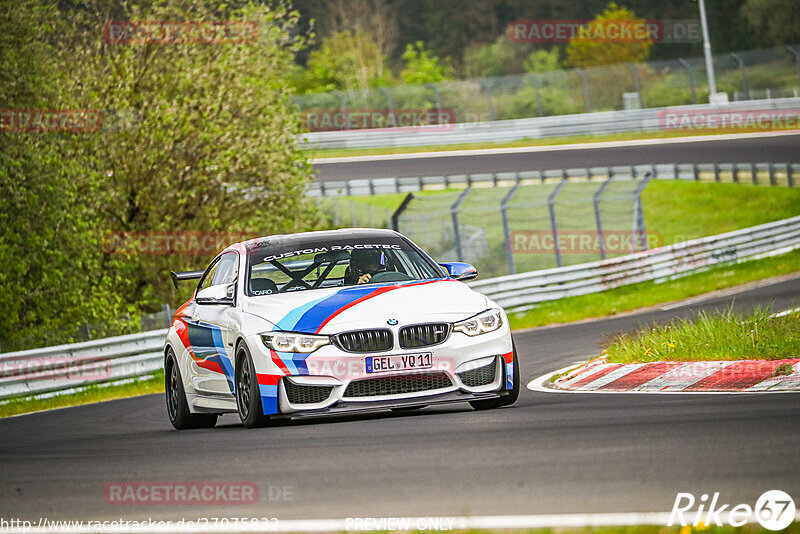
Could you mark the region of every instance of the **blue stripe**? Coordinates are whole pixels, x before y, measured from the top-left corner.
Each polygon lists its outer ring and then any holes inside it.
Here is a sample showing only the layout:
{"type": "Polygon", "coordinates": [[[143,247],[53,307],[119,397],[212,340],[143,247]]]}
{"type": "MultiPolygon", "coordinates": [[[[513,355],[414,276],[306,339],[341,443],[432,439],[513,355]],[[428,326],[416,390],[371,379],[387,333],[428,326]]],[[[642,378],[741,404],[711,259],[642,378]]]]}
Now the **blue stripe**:
{"type": "Polygon", "coordinates": [[[278,385],[263,385],[259,384],[259,388],[261,397],[263,414],[266,415],[274,414],[278,413],[278,404],[277,399],[278,389],[278,385]]]}
{"type": "Polygon", "coordinates": [[[512,390],[514,385],[513,382],[513,368],[514,364],[513,362],[511,363],[507,363],[506,366],[507,381],[506,385],[506,389],[511,390],[512,390]]]}

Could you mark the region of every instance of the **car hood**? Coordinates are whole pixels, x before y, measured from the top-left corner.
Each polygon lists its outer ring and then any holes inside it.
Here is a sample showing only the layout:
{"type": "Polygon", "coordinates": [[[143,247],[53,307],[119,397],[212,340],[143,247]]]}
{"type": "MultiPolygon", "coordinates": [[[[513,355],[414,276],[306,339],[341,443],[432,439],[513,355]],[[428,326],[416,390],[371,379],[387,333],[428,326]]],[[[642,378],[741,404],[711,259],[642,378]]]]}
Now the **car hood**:
{"type": "Polygon", "coordinates": [[[450,322],[460,320],[485,310],[489,304],[487,298],[462,283],[450,279],[409,282],[394,284],[375,284],[308,291],[300,291],[247,298],[243,311],[269,321],[279,330],[328,334],[344,330],[355,329],[385,327],[387,323],[400,325],[427,322],[450,322]]]}

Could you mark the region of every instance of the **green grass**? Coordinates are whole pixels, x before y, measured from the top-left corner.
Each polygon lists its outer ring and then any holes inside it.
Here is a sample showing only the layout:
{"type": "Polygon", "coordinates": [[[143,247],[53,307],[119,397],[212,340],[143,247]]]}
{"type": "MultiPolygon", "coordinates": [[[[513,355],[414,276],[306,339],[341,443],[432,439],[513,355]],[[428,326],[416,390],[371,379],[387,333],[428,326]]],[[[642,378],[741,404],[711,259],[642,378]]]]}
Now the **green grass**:
{"type": "Polygon", "coordinates": [[[0,417],[6,417],[18,414],[98,402],[116,399],[132,397],[154,393],[164,393],[164,374],[162,369],[153,373],[151,378],[140,379],[117,385],[91,385],[81,391],[65,395],[59,395],[48,397],[36,396],[18,397],[0,402],[0,417]]]}
{"type": "Polygon", "coordinates": [[[518,329],[560,323],[565,323],[590,318],[610,316],[644,307],[670,302],[778,275],[800,271],[800,249],[779,256],[713,268],[703,272],[690,275],[667,282],[644,282],[621,287],[603,292],[566,298],[555,301],[545,302],[528,311],[510,314],[509,318],[512,329],[518,329]]]}
{"type": "Polygon", "coordinates": [[[676,319],[666,324],[643,326],[634,331],[618,334],[608,344],[606,357],[610,363],[642,363],[660,361],[700,361],[723,360],[776,360],[800,356],[800,312],[778,317],[770,317],[769,309],[763,308],[748,314],[736,314],[731,311],[708,313],[702,311],[693,319],[676,319]]]}
{"type": "Polygon", "coordinates": [[[310,158],[322,158],[345,157],[391,154],[416,153],[478,149],[547,146],[581,143],[620,141],[646,139],[675,138],[702,135],[716,135],[765,131],[761,129],[719,128],[718,129],[674,130],[623,133],[603,135],[583,135],[533,139],[528,138],[516,141],[493,143],[467,143],[442,145],[396,147],[377,148],[327,149],[311,149],[304,152],[310,158]]]}

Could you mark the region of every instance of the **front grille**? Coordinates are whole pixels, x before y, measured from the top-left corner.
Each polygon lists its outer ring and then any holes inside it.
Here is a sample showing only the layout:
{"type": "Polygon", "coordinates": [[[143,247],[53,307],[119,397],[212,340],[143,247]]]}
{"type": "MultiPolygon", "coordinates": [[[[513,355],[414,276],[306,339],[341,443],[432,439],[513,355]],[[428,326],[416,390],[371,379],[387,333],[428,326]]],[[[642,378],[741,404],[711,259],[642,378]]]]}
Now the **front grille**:
{"type": "Polygon", "coordinates": [[[393,339],[392,332],[387,329],[378,329],[374,330],[366,330],[346,332],[334,335],[334,342],[343,350],[350,352],[377,352],[389,350],[393,348],[393,339]]]}
{"type": "Polygon", "coordinates": [[[490,384],[495,380],[497,359],[494,359],[491,364],[464,372],[458,373],[458,375],[464,385],[471,387],[475,387],[484,386],[490,384]]]}
{"type": "Polygon", "coordinates": [[[284,380],[284,385],[288,400],[293,404],[313,404],[322,402],[328,399],[334,386],[315,386],[294,384],[289,380],[284,380]]]}
{"type": "Polygon", "coordinates": [[[346,389],[343,397],[368,397],[412,393],[447,388],[453,385],[446,372],[434,372],[432,373],[421,373],[357,380],[351,382],[346,389]]]}
{"type": "Polygon", "coordinates": [[[444,342],[447,338],[450,332],[450,325],[447,323],[431,323],[427,324],[423,324],[407,326],[400,329],[399,338],[401,348],[416,348],[436,345],[444,342]]]}

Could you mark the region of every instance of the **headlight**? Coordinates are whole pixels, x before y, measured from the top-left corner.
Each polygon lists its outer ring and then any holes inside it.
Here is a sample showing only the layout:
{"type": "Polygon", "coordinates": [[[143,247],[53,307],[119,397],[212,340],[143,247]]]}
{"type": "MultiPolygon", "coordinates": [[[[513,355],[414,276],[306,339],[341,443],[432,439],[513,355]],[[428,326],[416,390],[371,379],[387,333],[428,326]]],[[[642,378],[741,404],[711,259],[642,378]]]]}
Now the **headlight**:
{"type": "Polygon", "coordinates": [[[497,309],[490,309],[468,319],[453,324],[453,330],[457,332],[461,332],[469,336],[473,336],[494,331],[500,328],[503,323],[501,310],[497,309]]]}
{"type": "Polygon", "coordinates": [[[270,332],[261,335],[262,341],[267,348],[280,352],[309,353],[313,352],[319,348],[330,343],[330,338],[326,336],[312,335],[308,334],[285,332],[270,332]]]}

